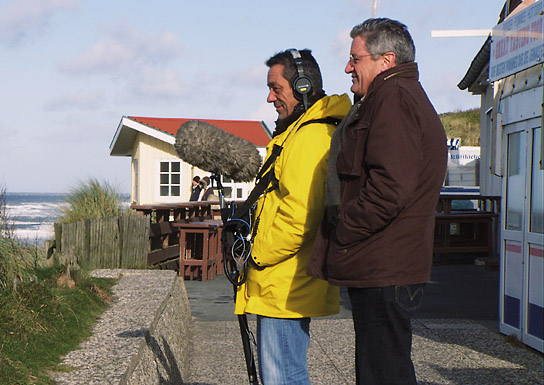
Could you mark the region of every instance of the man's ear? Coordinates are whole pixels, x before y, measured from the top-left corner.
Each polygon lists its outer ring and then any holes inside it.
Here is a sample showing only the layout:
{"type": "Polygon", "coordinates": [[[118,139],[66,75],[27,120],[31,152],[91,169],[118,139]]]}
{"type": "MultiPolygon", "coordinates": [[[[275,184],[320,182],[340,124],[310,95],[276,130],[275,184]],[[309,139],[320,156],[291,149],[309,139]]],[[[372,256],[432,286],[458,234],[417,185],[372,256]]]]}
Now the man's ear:
{"type": "Polygon", "coordinates": [[[396,54],[393,52],[385,52],[387,53],[383,54],[383,64],[384,68],[382,69],[386,70],[395,66],[396,64],[396,54]]]}

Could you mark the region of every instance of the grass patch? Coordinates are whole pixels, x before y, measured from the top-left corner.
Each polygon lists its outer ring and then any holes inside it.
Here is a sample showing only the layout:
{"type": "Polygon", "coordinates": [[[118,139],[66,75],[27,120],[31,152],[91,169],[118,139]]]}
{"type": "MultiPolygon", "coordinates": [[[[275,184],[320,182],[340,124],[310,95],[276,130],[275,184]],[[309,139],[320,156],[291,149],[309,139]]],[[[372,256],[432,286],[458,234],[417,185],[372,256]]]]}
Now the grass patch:
{"type": "Polygon", "coordinates": [[[112,279],[99,279],[84,277],[76,284],[63,276],[63,267],[34,268],[34,278],[29,282],[21,283],[15,290],[11,287],[0,288],[0,358],[0,379],[7,384],[55,384],[46,374],[55,371],[64,371],[68,369],[61,366],[61,357],[78,347],[79,343],[91,335],[91,329],[97,318],[106,308],[111,294],[110,289],[116,281],[112,279]]]}

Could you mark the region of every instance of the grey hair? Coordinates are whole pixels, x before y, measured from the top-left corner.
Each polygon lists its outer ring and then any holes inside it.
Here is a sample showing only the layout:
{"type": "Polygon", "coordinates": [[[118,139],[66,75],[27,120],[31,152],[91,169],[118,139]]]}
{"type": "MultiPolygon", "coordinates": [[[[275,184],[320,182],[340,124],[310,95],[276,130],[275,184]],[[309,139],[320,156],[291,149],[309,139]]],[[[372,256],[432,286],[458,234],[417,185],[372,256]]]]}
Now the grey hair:
{"type": "Polygon", "coordinates": [[[395,53],[397,64],[414,62],[415,58],[415,47],[411,36],[406,26],[398,21],[385,18],[371,18],[356,26],[352,29],[350,34],[351,38],[360,37],[365,41],[367,51],[371,54],[373,59],[377,60],[380,55],[389,52],[395,53]]]}

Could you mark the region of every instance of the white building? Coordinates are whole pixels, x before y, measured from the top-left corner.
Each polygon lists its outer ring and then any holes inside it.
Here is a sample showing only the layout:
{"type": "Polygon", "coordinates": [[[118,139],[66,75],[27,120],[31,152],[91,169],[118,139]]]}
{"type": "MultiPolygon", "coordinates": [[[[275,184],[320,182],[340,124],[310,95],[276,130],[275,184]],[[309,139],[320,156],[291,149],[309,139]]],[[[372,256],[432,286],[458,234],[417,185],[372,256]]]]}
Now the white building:
{"type": "Polygon", "coordinates": [[[502,196],[500,236],[500,331],[505,334],[512,334],[528,345],[540,351],[544,351],[544,201],[543,122],[544,77],[543,0],[533,1],[508,0],[503,8],[499,22],[472,62],[468,71],[458,87],[481,96],[481,143],[480,187],[482,195],[498,195],[502,196]]]}
{"type": "MultiPolygon", "coordinates": [[[[131,203],[139,205],[151,205],[155,204],[185,202],[189,201],[193,177],[198,176],[202,178],[211,174],[199,169],[183,161],[178,157],[174,145],[176,132],[182,124],[193,119],[173,118],[162,118],[123,116],[118,126],[110,146],[110,156],[131,156],[131,203]]],[[[264,122],[252,121],[219,120],[201,119],[231,134],[251,142],[256,146],[262,157],[266,156],[266,146],[270,140],[270,134],[264,122]]],[[[225,198],[229,199],[246,199],[254,183],[235,183],[224,178],[223,182],[225,198]]]]}
{"type": "Polygon", "coordinates": [[[479,186],[480,166],[480,146],[461,146],[461,138],[448,138],[448,160],[446,176],[444,186],[469,187],[479,186]]]}

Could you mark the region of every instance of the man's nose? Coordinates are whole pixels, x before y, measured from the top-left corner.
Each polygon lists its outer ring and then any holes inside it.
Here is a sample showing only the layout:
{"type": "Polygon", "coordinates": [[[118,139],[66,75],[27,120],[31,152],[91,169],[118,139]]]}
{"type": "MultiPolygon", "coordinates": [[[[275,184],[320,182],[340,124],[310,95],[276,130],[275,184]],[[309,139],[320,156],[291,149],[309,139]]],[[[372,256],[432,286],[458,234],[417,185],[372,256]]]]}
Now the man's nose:
{"type": "Polygon", "coordinates": [[[267,102],[270,103],[274,103],[272,102],[276,101],[276,98],[275,93],[271,90],[270,90],[267,97],[267,102]]]}
{"type": "Polygon", "coordinates": [[[352,65],[351,61],[348,61],[345,68],[345,72],[348,74],[349,74],[354,70],[354,66],[352,65]]]}

